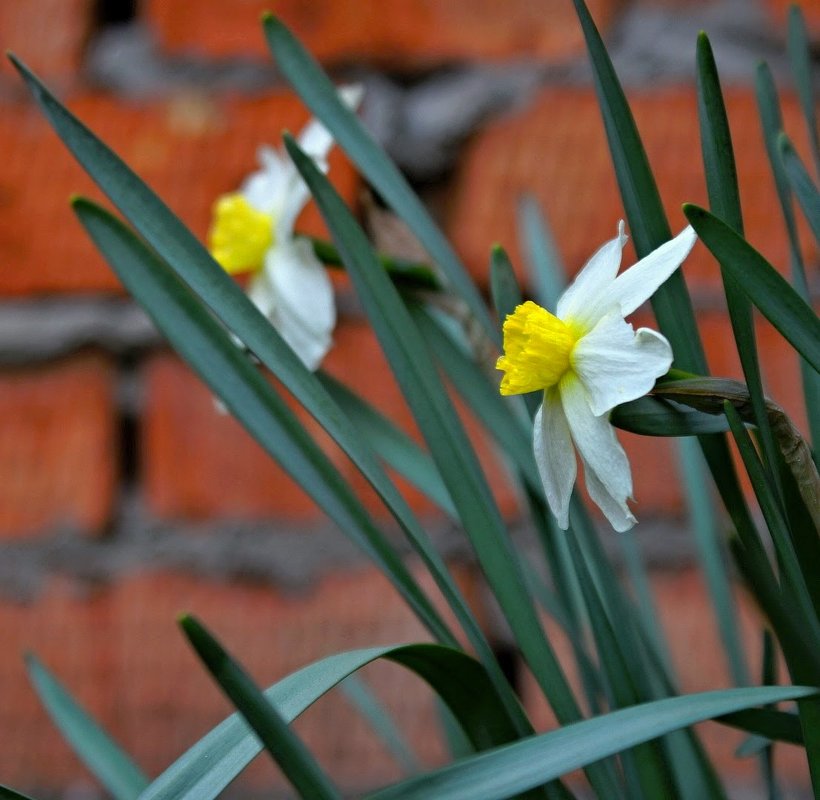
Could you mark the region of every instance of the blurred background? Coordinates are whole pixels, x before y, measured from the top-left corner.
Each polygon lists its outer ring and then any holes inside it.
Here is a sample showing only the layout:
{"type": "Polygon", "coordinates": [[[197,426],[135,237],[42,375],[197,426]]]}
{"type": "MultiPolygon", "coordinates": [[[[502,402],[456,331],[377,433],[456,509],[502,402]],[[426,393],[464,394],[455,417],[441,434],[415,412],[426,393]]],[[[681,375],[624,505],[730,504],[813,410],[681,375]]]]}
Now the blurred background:
{"type": "MultiPolygon", "coordinates": [[[[265,685],[324,655],[351,648],[427,638],[389,586],[230,418],[218,414],[210,395],[168,349],[90,244],[67,206],[72,192],[100,196],[31,104],[9,64],[0,65],[0,636],[0,781],[43,797],[95,798],[104,796],[49,723],[25,677],[22,652],[35,651],[153,777],[230,710],[175,628],[179,611],[198,614],[265,685]]],[[[527,258],[518,231],[522,196],[533,196],[549,221],[557,250],[571,274],[615,229],[622,212],[578,24],[570,0],[279,0],[1,0],[0,43],[28,63],[89,126],[151,184],[198,236],[206,238],[213,200],[236,187],[255,166],[256,148],[302,126],[309,116],[275,71],[262,35],[259,14],[271,6],[337,79],[365,83],[363,119],[427,201],[479,284],[486,289],[490,245],[502,243],[519,269],[527,258]]],[[[780,84],[785,129],[806,158],[805,130],[787,77],[784,0],[590,0],[589,5],[626,87],[675,232],[683,227],[682,202],[705,202],[693,79],[695,38],[701,28],[709,33],[727,94],[748,237],[779,269],[788,269],[787,242],[761,137],[753,88],[755,65],[765,57],[780,84]]],[[[653,585],[686,691],[717,688],[730,683],[694,554],[671,443],[623,436],[634,465],[639,540],[652,567],[653,585]]],[[[307,711],[295,726],[334,777],[353,793],[400,776],[406,769],[338,692],[307,711]]],[[[325,367],[411,432],[411,419],[347,283],[336,277],[340,323],[325,367]]],[[[429,693],[400,667],[380,665],[365,671],[366,682],[395,716],[414,756],[426,766],[445,758],[429,693]]],[[[740,378],[716,266],[700,244],[684,268],[714,374],[740,378]]],[[[336,151],[330,175],[383,249],[402,255],[420,255],[417,247],[336,151]]],[[[408,488],[410,501],[432,531],[481,617],[492,627],[495,617],[465,544],[433,506],[408,488]]],[[[768,391],[805,430],[796,360],[773,329],[760,325],[760,347],[768,391]]],[[[755,765],[731,757],[741,737],[706,724],[703,734],[739,797],[754,797],[755,765]]],[[[505,513],[525,549],[529,545],[515,496],[489,441],[468,421],[505,513]]],[[[493,637],[540,729],[553,722],[499,628],[493,637]]],[[[275,768],[261,759],[230,789],[236,797],[275,796],[285,788],[275,768]]],[[[820,5],[803,3],[816,57],[820,46],[820,5]]],[[[320,215],[309,206],[297,230],[322,235],[320,215]]],[[[367,496],[363,479],[327,444],[339,469],[367,496]]],[[[806,785],[799,759],[784,746],[779,757],[794,760],[794,786],[806,785]]],[[[816,249],[805,252],[813,290],[818,291],[816,249]]],[[[367,498],[373,513],[391,527],[375,498],[367,498]]],[[[741,597],[744,619],[756,613],[741,597]]]]}

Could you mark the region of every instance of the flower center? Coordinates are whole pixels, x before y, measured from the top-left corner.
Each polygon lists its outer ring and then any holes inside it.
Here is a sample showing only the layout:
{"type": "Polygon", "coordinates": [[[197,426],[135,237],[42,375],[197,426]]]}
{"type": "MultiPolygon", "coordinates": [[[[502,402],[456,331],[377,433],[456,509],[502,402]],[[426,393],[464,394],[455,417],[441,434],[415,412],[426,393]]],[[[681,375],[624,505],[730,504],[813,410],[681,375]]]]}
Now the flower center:
{"type": "Polygon", "coordinates": [[[220,196],[214,207],[214,219],[209,235],[209,248],[213,257],[228,273],[233,274],[259,270],[262,266],[266,252],[274,242],[273,221],[271,215],[257,210],[241,194],[233,193],[220,196]]]}
{"type": "Polygon", "coordinates": [[[516,307],[513,314],[508,315],[503,326],[503,344],[504,354],[498,359],[496,367],[505,372],[500,385],[501,395],[511,395],[546,389],[556,384],[570,367],[571,352],[579,337],[574,328],[530,300],[516,307]]]}

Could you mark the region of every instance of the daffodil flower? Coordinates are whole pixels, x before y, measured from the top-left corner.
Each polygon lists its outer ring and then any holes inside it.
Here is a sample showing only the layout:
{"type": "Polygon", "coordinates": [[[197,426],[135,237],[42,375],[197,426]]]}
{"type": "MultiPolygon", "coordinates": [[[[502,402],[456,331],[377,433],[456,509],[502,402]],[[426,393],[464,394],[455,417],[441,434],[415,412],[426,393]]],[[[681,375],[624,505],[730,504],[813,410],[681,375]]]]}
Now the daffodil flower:
{"type": "MultiPolygon", "coordinates": [[[[314,253],[310,242],[293,236],[295,221],[309,198],[308,189],[286,152],[263,146],[259,151],[260,169],[247,178],[238,192],[222,195],[215,203],[213,220],[209,236],[210,251],[217,262],[230,274],[250,273],[247,294],[310,370],[315,370],[331,346],[336,314],[332,284],[325,269],[314,253]]],[[[299,145],[324,172],[328,170],[327,158],[334,141],[326,128],[316,120],[311,120],[298,137],[299,145]]],[[[342,100],[351,108],[358,106],[363,91],[357,85],[339,89],[342,100]]]]}
{"type": "Polygon", "coordinates": [[[595,253],[560,298],[554,315],[531,301],[519,305],[503,322],[504,354],[498,359],[497,368],[505,372],[499,389],[504,396],[542,390],[544,399],[534,419],[534,452],[547,501],[562,530],[567,528],[571,493],[578,472],[573,441],[583,462],[587,491],[617,531],[629,530],[636,521],[626,502],[632,497],[632,480],[629,462],[608,418],[613,407],[645,395],[672,364],[672,350],[666,338],[650,328],[635,329],[624,320],[655,292],[686,258],[697,237],[690,226],[618,276],[623,247],[627,241],[621,221],[616,238],[606,243],[595,253]]]}

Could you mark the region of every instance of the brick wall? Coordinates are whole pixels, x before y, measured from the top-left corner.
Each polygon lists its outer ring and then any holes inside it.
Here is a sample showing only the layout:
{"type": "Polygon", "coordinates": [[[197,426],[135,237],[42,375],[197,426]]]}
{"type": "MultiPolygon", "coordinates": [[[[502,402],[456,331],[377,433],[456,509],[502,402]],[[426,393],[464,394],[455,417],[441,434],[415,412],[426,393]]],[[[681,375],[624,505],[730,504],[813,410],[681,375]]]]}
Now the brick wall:
{"type": "MultiPolygon", "coordinates": [[[[232,419],[217,413],[209,393],[162,343],[77,226],[66,201],[75,192],[101,197],[26,98],[9,66],[0,69],[0,427],[0,629],[3,633],[0,781],[46,796],[94,796],[91,780],[47,721],[24,677],[21,653],[36,651],[153,775],[228,711],[174,627],[178,611],[196,612],[267,684],[311,660],[341,649],[425,637],[386,582],[369,568],[276,464],[272,464],[232,419]]],[[[489,246],[501,241],[521,267],[514,212],[522,192],[535,196],[548,214],[560,253],[571,272],[613,231],[622,213],[576,20],[568,1],[367,0],[354,16],[345,2],[277,3],[277,12],[338,77],[362,79],[369,89],[363,117],[415,181],[480,286],[486,290],[489,246]]],[[[198,236],[205,237],[213,198],[234,188],[254,165],[256,147],[302,125],[308,116],[269,64],[257,16],[269,2],[142,0],[131,23],[101,28],[102,14],[92,0],[5,0],[0,6],[0,38],[60,92],[70,107],[152,185],[198,236]]],[[[589,5],[628,81],[633,107],[674,229],[684,226],[680,203],[704,200],[691,66],[698,15],[709,13],[720,67],[722,42],[727,46],[728,97],[749,239],[780,268],[789,258],[757,122],[751,79],[759,43],[781,76],[784,2],[747,3],[755,44],[732,40],[734,0],[593,0],[589,5]],[[678,49],[659,44],[651,85],[630,50],[630,31],[650,18],[687,33],[678,49]]],[[[680,488],[668,478],[671,444],[624,436],[635,467],[642,537],[652,553],[660,608],[673,634],[684,686],[693,689],[727,685],[703,590],[692,568],[680,488]]],[[[351,792],[392,779],[399,770],[341,697],[319,702],[296,726],[325,765],[351,792]]],[[[325,369],[350,384],[415,437],[410,415],[343,277],[335,277],[342,317],[325,369]]],[[[715,266],[701,245],[684,268],[714,372],[739,378],[715,266]]],[[[376,667],[367,675],[427,764],[440,763],[444,747],[433,735],[431,698],[396,667],[376,667]]],[[[796,361],[778,335],[761,323],[760,344],[769,392],[803,425],[796,361]]],[[[420,494],[403,485],[411,504],[441,539],[471,597],[480,598],[473,567],[445,521],[420,494]]],[[[342,154],[332,154],[330,175],[350,205],[360,209],[383,242],[397,241],[362,201],[364,186],[342,154]]],[[[515,521],[517,501],[493,448],[470,419],[466,419],[506,516],[515,521]]],[[[259,763],[237,783],[238,797],[284,787],[274,769],[259,763]]],[[[381,520],[386,517],[351,466],[304,414],[300,415],[381,520]]],[[[726,738],[710,733],[724,771],[742,786],[755,780],[748,762],[734,761],[726,738]]],[[[783,86],[785,128],[806,153],[796,98],[783,86]]],[[[324,231],[316,210],[309,206],[297,227],[319,235],[324,231]]],[[[550,720],[525,679],[525,698],[543,726],[550,720]]],[[[806,8],[815,43],[820,35],[817,10],[806,8]]],[[[784,748],[797,784],[805,781],[794,755],[784,748]]]]}

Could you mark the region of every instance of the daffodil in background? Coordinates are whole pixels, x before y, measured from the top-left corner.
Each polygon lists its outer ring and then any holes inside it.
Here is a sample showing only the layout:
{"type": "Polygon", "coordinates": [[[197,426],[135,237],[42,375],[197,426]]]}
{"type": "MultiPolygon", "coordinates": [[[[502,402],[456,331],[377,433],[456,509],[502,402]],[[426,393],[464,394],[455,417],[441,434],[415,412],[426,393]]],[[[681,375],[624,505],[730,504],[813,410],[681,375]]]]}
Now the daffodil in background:
{"type": "Polygon", "coordinates": [[[548,503],[561,528],[567,529],[570,497],[577,473],[574,443],[584,464],[585,481],[590,496],[618,532],[629,529],[637,521],[626,503],[632,496],[632,480],[629,462],[608,418],[615,406],[645,395],[668,370],[673,360],[670,343],[659,333],[647,328],[635,329],[624,319],[646,301],[686,258],[697,237],[690,226],[618,276],[623,248],[627,240],[621,221],[617,236],[594,254],[560,298],[554,315],[531,301],[520,304],[504,323],[504,354],[498,359],[497,368],[505,372],[499,389],[504,396],[542,390],[544,399],[534,419],[534,452],[548,503]]]}
{"type": "MultiPolygon", "coordinates": [[[[230,274],[249,274],[248,296],[269,320],[310,370],[316,370],[331,346],[336,317],[333,289],[327,272],[314,253],[310,241],[294,236],[295,221],[309,199],[309,191],[285,151],[262,146],[259,152],[260,169],[246,179],[239,191],[221,196],[214,205],[214,215],[209,237],[210,251],[217,262],[230,274]]],[[[321,123],[312,119],[298,137],[300,147],[311,156],[323,171],[328,171],[327,156],[333,144],[332,136],[321,123]]],[[[361,86],[350,86],[339,89],[340,96],[349,107],[357,108],[362,96],[361,86]]]]}

